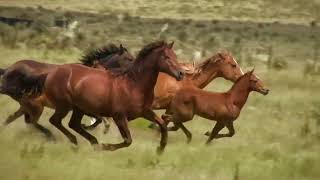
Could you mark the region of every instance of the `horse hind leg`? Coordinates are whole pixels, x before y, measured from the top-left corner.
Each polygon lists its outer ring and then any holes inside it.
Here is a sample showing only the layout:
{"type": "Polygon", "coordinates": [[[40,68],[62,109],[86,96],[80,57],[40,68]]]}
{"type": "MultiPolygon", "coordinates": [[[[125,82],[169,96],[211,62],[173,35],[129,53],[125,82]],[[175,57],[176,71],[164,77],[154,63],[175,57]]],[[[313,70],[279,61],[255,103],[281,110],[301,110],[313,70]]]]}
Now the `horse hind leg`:
{"type": "Polygon", "coordinates": [[[106,118],[102,118],[102,120],[104,124],[104,129],[103,133],[106,134],[108,133],[110,129],[110,125],[112,120],[112,117],[108,117],[106,118]]]}
{"type": "Polygon", "coordinates": [[[39,124],[38,121],[43,111],[43,106],[39,106],[38,108],[34,108],[32,112],[33,113],[25,113],[25,121],[26,123],[31,125],[34,128],[46,136],[47,139],[51,141],[55,141],[55,137],[53,135],[50,130],[39,124]]]}
{"type": "Polygon", "coordinates": [[[20,107],[17,111],[10,115],[8,117],[6,120],[3,124],[5,126],[9,125],[11,123],[20,117],[24,114],[23,108],[20,106],[20,107]]]}
{"type": "Polygon", "coordinates": [[[69,127],[78,133],[83,137],[88,140],[91,144],[92,145],[98,144],[98,142],[96,138],[83,129],[81,124],[81,120],[84,115],[84,113],[80,110],[78,108],[74,108],[73,111],[72,116],[69,122],[69,127]]]}

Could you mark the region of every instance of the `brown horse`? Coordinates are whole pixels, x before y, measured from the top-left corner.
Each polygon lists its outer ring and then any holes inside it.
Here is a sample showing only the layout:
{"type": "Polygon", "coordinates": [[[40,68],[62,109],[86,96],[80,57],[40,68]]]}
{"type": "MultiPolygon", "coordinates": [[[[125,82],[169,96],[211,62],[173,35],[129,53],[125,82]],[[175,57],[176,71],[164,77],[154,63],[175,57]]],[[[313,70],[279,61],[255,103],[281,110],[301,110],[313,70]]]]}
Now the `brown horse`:
{"type": "MultiPolygon", "coordinates": [[[[156,85],[154,91],[154,100],[152,106],[153,109],[165,109],[169,108],[171,100],[179,89],[186,87],[191,85],[202,89],[208,85],[211,81],[219,77],[235,82],[243,73],[239,65],[230,52],[219,52],[197,65],[191,64],[186,63],[182,65],[187,71],[185,78],[181,81],[177,81],[170,76],[164,73],[159,73],[156,85]]],[[[179,127],[172,127],[168,129],[174,130],[179,127]]],[[[93,124],[94,127],[98,125],[98,121],[93,124]]],[[[154,128],[156,124],[151,124],[150,127],[154,128]]]]}
{"type": "Polygon", "coordinates": [[[246,102],[250,92],[252,91],[256,91],[264,95],[268,94],[269,90],[263,87],[261,80],[254,74],[252,70],[241,77],[237,80],[230,90],[224,93],[217,93],[205,91],[194,87],[187,87],[180,90],[172,100],[168,114],[163,115],[163,118],[174,123],[177,126],[181,128],[187,137],[187,142],[190,142],[192,135],[183,124],[184,122],[192,120],[195,114],[211,120],[217,121],[211,133],[206,133],[209,137],[207,144],[211,142],[212,138],[231,137],[235,134],[233,123],[238,117],[242,108],[246,102]],[[225,127],[229,128],[229,134],[218,134],[220,130],[225,127]]]}
{"type": "MultiPolygon", "coordinates": [[[[208,85],[211,81],[219,77],[223,77],[223,78],[234,82],[244,74],[237,62],[234,58],[231,53],[227,52],[219,52],[201,63],[194,68],[182,81],[177,81],[171,77],[165,74],[160,73],[155,87],[155,96],[154,101],[152,105],[153,109],[168,109],[172,99],[180,89],[186,87],[190,86],[194,86],[202,89],[208,85]]],[[[178,127],[170,127],[169,130],[178,130],[178,127]]],[[[154,124],[150,126],[150,127],[154,127],[154,124]]],[[[190,64],[188,66],[190,69],[190,64]]]]}
{"type": "MultiPolygon", "coordinates": [[[[20,108],[14,113],[9,116],[4,123],[5,126],[9,124],[20,117],[20,116],[24,115],[26,124],[30,124],[41,132],[45,134],[48,138],[53,139],[52,133],[46,128],[39,124],[38,125],[38,120],[41,115],[43,111],[44,107],[54,108],[53,106],[47,98],[45,94],[35,99],[29,99],[21,98],[21,91],[18,87],[26,82],[20,75],[19,77],[19,72],[24,72],[30,74],[37,75],[42,74],[46,74],[56,69],[59,65],[50,64],[46,63],[41,63],[36,61],[30,60],[22,60],[15,63],[6,69],[1,71],[2,76],[1,93],[8,95],[14,99],[20,104],[20,108]]],[[[90,67],[101,66],[105,68],[111,68],[111,69],[123,67],[126,68],[133,62],[134,58],[128,51],[128,50],[121,45],[118,48],[115,44],[110,44],[106,46],[99,49],[92,50],[82,57],[80,61],[85,65],[90,67]]],[[[97,118],[97,119],[101,121],[101,118],[97,118]]]]}
{"type": "Polygon", "coordinates": [[[161,73],[158,78],[157,83],[155,87],[155,98],[152,107],[155,109],[166,109],[169,105],[172,99],[175,95],[177,91],[183,87],[192,85],[201,89],[208,85],[212,80],[218,77],[222,77],[228,80],[235,82],[239,77],[243,75],[243,73],[240,67],[236,61],[230,53],[224,52],[220,52],[209,58],[197,66],[190,74],[186,74],[186,77],[181,81],[177,81],[173,78],[165,74],[161,73]]]}
{"type": "Polygon", "coordinates": [[[132,142],[131,137],[127,122],[139,117],[143,117],[158,124],[161,130],[161,137],[160,146],[157,152],[162,152],[166,146],[167,140],[167,132],[166,125],[163,120],[156,115],[151,109],[154,95],[153,91],[159,72],[164,72],[174,77],[178,80],[183,79],[183,74],[176,60],[176,55],[172,49],[173,44],[168,44],[162,41],[146,45],[139,53],[133,65],[125,72],[121,73],[94,69],[79,65],[62,65],[52,72],[43,76],[35,76],[29,80],[25,89],[31,89],[28,86],[36,87],[43,86],[44,91],[50,101],[55,107],[54,115],[50,118],[50,122],[67,136],[72,143],[77,144],[76,137],[70,133],[67,129],[62,126],[61,121],[71,109],[73,113],[68,126],[84,137],[93,145],[99,144],[97,139],[82,128],[81,124],[81,120],[84,114],[88,114],[107,117],[112,117],[120,132],[125,142],[117,144],[102,144],[101,148],[105,150],[114,150],[129,146],[132,142]],[[46,80],[42,77],[46,76],[46,80]]]}

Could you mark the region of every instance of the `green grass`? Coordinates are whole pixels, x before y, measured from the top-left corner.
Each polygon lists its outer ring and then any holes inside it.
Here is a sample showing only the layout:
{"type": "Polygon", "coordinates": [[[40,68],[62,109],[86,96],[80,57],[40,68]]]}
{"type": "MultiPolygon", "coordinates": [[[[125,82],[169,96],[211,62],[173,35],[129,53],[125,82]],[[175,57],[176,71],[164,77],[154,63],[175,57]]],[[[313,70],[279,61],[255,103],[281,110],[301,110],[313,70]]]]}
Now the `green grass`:
{"type": "MultiPolygon", "coordinates": [[[[40,123],[51,129],[57,138],[57,143],[48,143],[43,136],[25,125],[22,118],[7,127],[1,129],[0,138],[1,149],[0,168],[0,179],[7,179],[137,179],[235,179],[235,175],[240,179],[317,179],[320,175],[318,169],[320,165],[320,145],[319,116],[315,113],[319,106],[320,98],[313,95],[320,87],[320,80],[304,80],[301,64],[291,64],[291,69],[279,71],[266,71],[265,65],[255,62],[257,73],[272,91],[269,95],[263,96],[257,93],[252,93],[240,117],[235,124],[236,133],[235,137],[216,140],[209,146],[204,145],[206,138],[202,133],[212,129],[214,123],[198,117],[192,122],[186,123],[187,127],[191,129],[194,138],[191,144],[185,144],[185,136],[180,132],[169,134],[169,141],[165,153],[161,156],[157,156],[155,152],[159,142],[159,135],[146,128],[148,122],[142,119],[130,123],[134,143],[130,147],[114,152],[97,152],[82,138],[77,136],[80,141],[79,148],[73,148],[63,135],[48,123],[48,119],[53,112],[47,109],[41,118],[40,123]],[[235,172],[238,166],[238,173],[235,172]]],[[[44,55],[42,51],[31,49],[10,49],[2,47],[0,53],[2,68],[21,58],[47,59],[51,62],[74,62],[81,53],[77,51],[50,50],[44,55]]],[[[92,132],[101,142],[116,143],[122,140],[114,124],[109,134],[103,135],[101,126],[92,132]]],[[[5,96],[0,96],[1,105],[0,118],[3,120],[17,108],[17,103],[5,96]]],[[[225,91],[232,84],[219,78],[208,86],[207,90],[225,91]]],[[[243,69],[249,70],[250,66],[243,69]]],[[[67,119],[65,123],[67,127],[67,119]]]]}
{"type": "MultiPolygon", "coordinates": [[[[320,175],[319,169],[320,165],[320,98],[317,94],[320,88],[320,76],[305,76],[303,71],[308,59],[314,60],[318,58],[315,52],[319,50],[319,27],[309,27],[310,20],[319,20],[319,2],[315,0],[307,1],[262,0],[252,1],[202,1],[198,3],[177,0],[168,2],[138,0],[132,1],[105,1],[99,0],[87,1],[39,0],[29,1],[12,0],[0,2],[0,6],[17,6],[14,8],[0,7],[0,16],[29,18],[37,22],[30,27],[0,24],[0,68],[6,67],[21,59],[34,59],[45,62],[62,64],[76,62],[85,49],[97,47],[110,42],[122,43],[134,53],[147,43],[157,39],[175,40],[175,50],[180,52],[179,59],[191,60],[193,50],[205,51],[207,57],[220,49],[229,49],[240,62],[244,70],[250,70],[255,67],[255,71],[272,91],[269,95],[263,96],[257,93],[252,93],[240,117],[235,123],[236,136],[217,140],[209,146],[204,145],[206,138],[203,133],[212,129],[214,123],[198,117],[186,124],[193,134],[193,141],[189,144],[185,144],[186,137],[180,131],[176,133],[170,132],[168,145],[163,156],[156,156],[156,148],[159,143],[159,134],[148,129],[148,122],[140,119],[129,123],[134,142],[130,147],[113,152],[97,152],[82,138],[78,135],[79,148],[72,147],[65,137],[47,122],[53,110],[46,109],[41,118],[40,123],[49,128],[57,138],[57,143],[46,142],[45,138],[36,131],[26,126],[22,117],[5,128],[0,127],[0,179],[30,180],[37,179],[77,179],[81,180],[94,179],[251,179],[318,179],[320,175]],[[68,38],[64,36],[66,29],[52,26],[54,20],[63,18],[79,21],[80,26],[75,32],[75,38],[68,38]],[[268,47],[273,47],[274,62],[285,61],[289,66],[280,70],[268,69],[266,63],[259,56],[269,56],[268,47]],[[159,36],[160,30],[168,22],[169,28],[159,36]],[[120,23],[117,14],[125,14],[124,20],[120,23]],[[212,21],[212,19],[231,19],[236,21],[212,21]],[[39,8],[31,8],[39,5],[55,11],[39,8]],[[284,25],[286,23],[296,23],[304,25],[284,25]],[[283,24],[263,22],[281,21],[283,24]],[[91,11],[98,14],[86,14],[91,11]],[[255,22],[242,22],[247,20],[255,22]]],[[[104,136],[102,126],[92,131],[101,143],[115,143],[123,141],[117,129],[113,123],[109,134],[104,136]]],[[[18,108],[18,104],[7,96],[0,95],[0,123],[18,108]]],[[[213,91],[226,91],[232,84],[222,79],[217,79],[205,89],[213,91]]],[[[63,121],[66,128],[70,115],[63,121]]],[[[83,122],[89,122],[86,117],[83,122]]]]}

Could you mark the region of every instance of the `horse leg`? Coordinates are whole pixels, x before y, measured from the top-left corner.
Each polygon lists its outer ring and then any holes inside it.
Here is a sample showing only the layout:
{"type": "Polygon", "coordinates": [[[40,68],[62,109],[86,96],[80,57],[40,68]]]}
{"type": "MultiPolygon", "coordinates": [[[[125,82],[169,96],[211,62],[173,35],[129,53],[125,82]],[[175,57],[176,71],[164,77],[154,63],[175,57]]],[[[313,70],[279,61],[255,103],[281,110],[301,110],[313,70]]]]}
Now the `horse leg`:
{"type": "Polygon", "coordinates": [[[38,130],[45,135],[48,140],[50,140],[55,141],[55,137],[53,135],[50,130],[39,124],[37,122],[41,114],[36,116],[28,115],[30,114],[25,114],[25,121],[26,123],[31,125],[34,128],[38,130]]]}
{"type": "Polygon", "coordinates": [[[224,128],[225,124],[223,122],[219,121],[218,121],[212,130],[212,131],[206,143],[207,144],[209,144],[212,140],[213,139],[217,136],[220,130],[224,128]]]}
{"type": "Polygon", "coordinates": [[[190,131],[183,125],[184,124],[180,122],[178,123],[174,123],[175,126],[173,127],[178,127],[179,128],[183,131],[187,138],[187,143],[190,143],[192,139],[192,135],[190,131]]]}
{"type": "Polygon", "coordinates": [[[54,136],[53,135],[50,130],[46,128],[39,124],[38,125],[38,121],[43,111],[44,107],[40,104],[36,102],[30,101],[31,102],[27,101],[28,102],[24,102],[22,106],[23,106],[24,111],[25,123],[32,126],[34,128],[40,132],[45,135],[48,140],[55,140],[54,136]]]}
{"type": "MultiPolygon", "coordinates": [[[[160,117],[165,121],[166,125],[167,126],[168,125],[171,120],[172,122],[171,118],[172,120],[172,115],[168,114],[164,113],[166,114],[164,114],[160,117]]],[[[180,128],[175,122],[174,125],[170,127],[167,127],[167,129],[169,131],[176,131],[180,128]]]]}
{"type": "MultiPolygon", "coordinates": [[[[225,123],[225,125],[228,129],[230,131],[226,134],[217,134],[215,138],[217,139],[219,138],[228,137],[232,137],[235,133],[234,127],[233,126],[233,122],[231,121],[229,121],[225,123]]],[[[209,136],[210,134],[209,130],[205,135],[209,136]]]]}
{"type": "Polygon", "coordinates": [[[84,113],[80,110],[78,108],[74,108],[73,111],[71,118],[68,124],[70,128],[77,132],[78,133],[83,137],[88,140],[91,144],[91,145],[98,144],[98,142],[96,138],[95,137],[84,130],[81,125],[81,120],[84,115],[84,113]]]}
{"type": "Polygon", "coordinates": [[[102,121],[102,117],[90,117],[96,120],[95,121],[93,124],[86,126],[88,125],[82,124],[81,124],[84,129],[87,130],[91,130],[98,126],[102,121]]]}
{"type": "Polygon", "coordinates": [[[164,150],[167,143],[168,134],[166,125],[165,121],[164,121],[159,117],[151,110],[147,110],[143,115],[144,118],[150,121],[155,122],[157,123],[160,128],[161,137],[160,144],[160,145],[157,150],[158,154],[161,154],[164,150]]]}
{"type": "Polygon", "coordinates": [[[3,124],[5,126],[9,125],[11,123],[20,117],[24,114],[24,112],[21,106],[20,107],[15,113],[14,113],[10,115],[9,116],[3,124]]]}
{"type": "Polygon", "coordinates": [[[50,117],[49,122],[62,132],[70,141],[72,143],[76,145],[77,145],[77,141],[76,137],[72,134],[64,127],[63,127],[62,123],[61,123],[64,117],[68,114],[68,110],[64,110],[60,109],[61,110],[56,109],[53,115],[50,117]]]}
{"type": "Polygon", "coordinates": [[[109,132],[111,119],[113,118],[109,117],[106,117],[108,118],[102,118],[102,120],[104,124],[104,129],[103,133],[106,134],[109,132]]]}
{"type": "Polygon", "coordinates": [[[117,144],[103,144],[103,149],[106,150],[113,151],[118,149],[121,148],[130,146],[132,142],[132,140],[130,132],[128,128],[128,122],[126,117],[122,115],[115,117],[114,120],[114,121],[118,128],[122,137],[124,140],[124,142],[117,144]]]}

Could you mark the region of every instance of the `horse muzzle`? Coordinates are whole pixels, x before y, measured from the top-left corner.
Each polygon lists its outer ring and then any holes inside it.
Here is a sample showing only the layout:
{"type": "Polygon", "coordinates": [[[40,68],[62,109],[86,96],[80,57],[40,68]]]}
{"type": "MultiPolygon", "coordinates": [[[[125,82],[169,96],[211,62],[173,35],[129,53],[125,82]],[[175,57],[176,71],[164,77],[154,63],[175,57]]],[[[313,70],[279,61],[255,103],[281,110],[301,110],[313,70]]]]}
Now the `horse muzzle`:
{"type": "Polygon", "coordinates": [[[268,94],[270,90],[268,89],[262,89],[258,91],[260,93],[264,95],[267,95],[268,94]]]}

